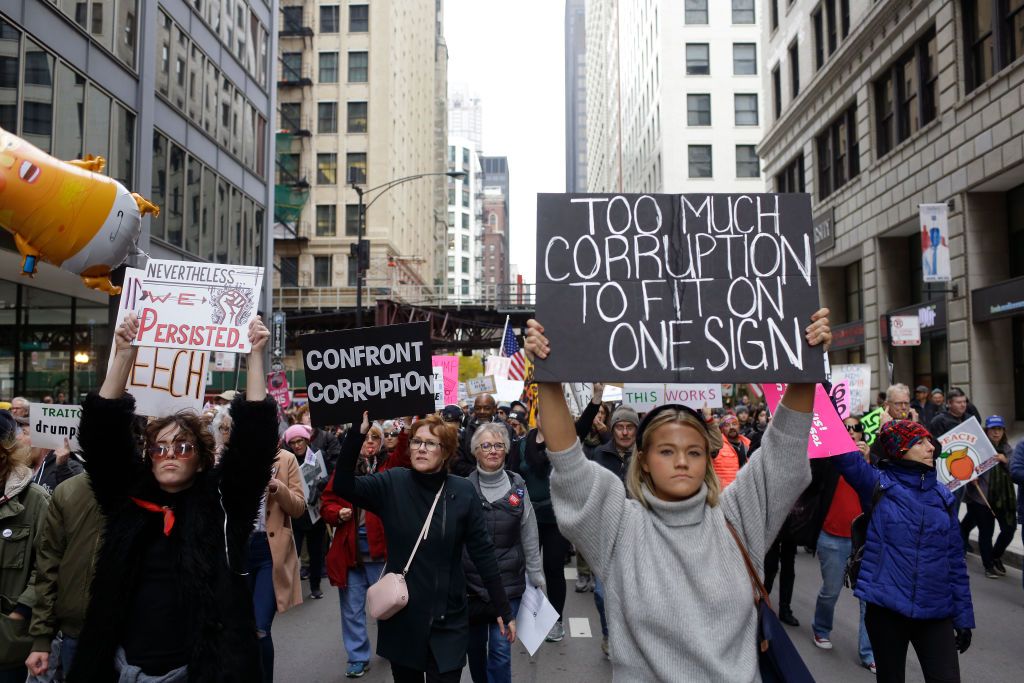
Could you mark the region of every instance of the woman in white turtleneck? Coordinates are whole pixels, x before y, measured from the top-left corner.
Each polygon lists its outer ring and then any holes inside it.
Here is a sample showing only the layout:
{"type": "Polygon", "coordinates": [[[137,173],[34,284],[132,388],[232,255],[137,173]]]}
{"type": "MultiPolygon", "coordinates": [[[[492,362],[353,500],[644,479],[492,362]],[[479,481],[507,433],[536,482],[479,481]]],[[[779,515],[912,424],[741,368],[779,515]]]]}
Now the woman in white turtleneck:
{"type": "MultiPolygon", "coordinates": [[[[537,522],[523,479],[517,474],[504,469],[509,446],[508,430],[500,423],[488,423],[480,426],[472,436],[471,449],[477,463],[476,469],[467,478],[474,485],[480,498],[485,521],[493,541],[502,580],[513,614],[517,612],[520,599],[525,590],[527,575],[532,584],[542,589],[546,588],[541,560],[537,522]]],[[[488,593],[468,556],[465,552],[463,562],[469,596],[470,632],[468,655],[470,670],[475,683],[488,683],[511,681],[511,650],[509,641],[501,636],[487,600],[488,593]]]]}

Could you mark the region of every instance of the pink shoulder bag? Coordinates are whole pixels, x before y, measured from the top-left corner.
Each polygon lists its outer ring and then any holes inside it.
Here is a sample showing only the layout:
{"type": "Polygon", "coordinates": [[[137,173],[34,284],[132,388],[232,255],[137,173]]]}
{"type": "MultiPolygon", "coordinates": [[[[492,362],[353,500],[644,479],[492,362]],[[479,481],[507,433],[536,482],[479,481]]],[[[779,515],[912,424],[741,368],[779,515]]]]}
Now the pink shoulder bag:
{"type": "Polygon", "coordinates": [[[407,606],[409,598],[408,587],[405,578],[408,573],[420,543],[427,538],[430,523],[438,502],[444,492],[444,484],[434,498],[434,500],[415,545],[403,570],[400,574],[394,572],[385,574],[383,569],[381,578],[371,587],[367,590],[366,599],[366,610],[371,617],[380,620],[386,620],[407,606]]]}

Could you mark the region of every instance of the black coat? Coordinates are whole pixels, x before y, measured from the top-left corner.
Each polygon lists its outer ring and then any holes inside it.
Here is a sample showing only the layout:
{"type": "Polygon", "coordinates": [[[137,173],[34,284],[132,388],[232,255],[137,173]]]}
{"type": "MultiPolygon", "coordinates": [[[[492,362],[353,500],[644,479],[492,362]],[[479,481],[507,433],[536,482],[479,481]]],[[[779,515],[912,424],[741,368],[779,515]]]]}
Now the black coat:
{"type": "Polygon", "coordinates": [[[421,544],[406,579],[409,593],[409,604],[389,619],[378,623],[377,654],[397,664],[422,671],[427,668],[428,654],[432,652],[441,673],[454,670],[465,664],[469,635],[466,582],[462,564],[463,548],[467,551],[483,580],[492,604],[507,624],[513,617],[502,583],[493,545],[486,527],[479,498],[473,485],[464,478],[443,472],[424,475],[402,466],[366,476],[355,477],[356,460],[364,437],[353,427],[346,437],[334,476],[334,492],[341,497],[379,516],[383,522],[387,544],[387,571],[400,573],[408,560],[438,490],[443,482],[445,491],[432,518],[427,537],[421,544]]]}
{"type": "MultiPolygon", "coordinates": [[[[186,615],[189,657],[189,681],[250,683],[262,678],[251,595],[246,578],[246,547],[277,449],[276,406],[273,400],[247,402],[238,396],[230,407],[235,427],[218,467],[198,474],[192,487],[175,497],[175,523],[169,538],[179,556],[178,572],[186,615]]],[[[147,546],[163,532],[162,515],[144,510],[129,499],[133,496],[151,502],[167,499],[138,451],[132,428],[135,400],[129,395],[111,401],[91,392],[83,403],[79,440],[95,497],[106,519],[103,544],[97,558],[89,606],[69,680],[73,683],[100,683],[117,680],[113,660],[125,627],[133,593],[139,584],[141,560],[147,546]]]]}
{"type": "Polygon", "coordinates": [[[321,452],[325,462],[329,476],[333,473],[339,456],[341,451],[341,444],[339,440],[333,433],[317,428],[313,428],[313,433],[310,442],[310,446],[313,450],[321,452]]]}
{"type": "Polygon", "coordinates": [[[958,418],[954,416],[947,410],[935,416],[927,426],[933,437],[937,439],[944,435],[947,432],[955,428],[973,416],[968,412],[966,412],[958,418]]]}

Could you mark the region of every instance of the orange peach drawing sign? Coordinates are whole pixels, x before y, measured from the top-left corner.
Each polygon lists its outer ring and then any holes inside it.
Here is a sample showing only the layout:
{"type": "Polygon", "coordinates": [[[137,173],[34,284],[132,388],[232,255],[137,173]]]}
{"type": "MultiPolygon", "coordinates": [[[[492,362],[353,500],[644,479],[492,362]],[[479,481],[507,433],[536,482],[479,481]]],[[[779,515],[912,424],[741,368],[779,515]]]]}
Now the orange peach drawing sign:
{"type": "Polygon", "coordinates": [[[135,252],[143,214],[159,215],[159,208],[139,195],[128,191],[123,185],[101,173],[105,165],[105,159],[88,155],[83,160],[61,161],[40,150],[24,140],[0,128],[0,225],[14,235],[16,246],[23,259],[22,274],[32,276],[37,272],[38,261],[42,260],[79,275],[86,286],[114,295],[120,293],[120,288],[110,284],[110,273],[135,252]]]}
{"type": "Polygon", "coordinates": [[[972,417],[940,437],[941,453],[935,454],[935,465],[938,478],[950,491],[954,491],[977,478],[998,463],[995,450],[976,418],[972,417]]]}

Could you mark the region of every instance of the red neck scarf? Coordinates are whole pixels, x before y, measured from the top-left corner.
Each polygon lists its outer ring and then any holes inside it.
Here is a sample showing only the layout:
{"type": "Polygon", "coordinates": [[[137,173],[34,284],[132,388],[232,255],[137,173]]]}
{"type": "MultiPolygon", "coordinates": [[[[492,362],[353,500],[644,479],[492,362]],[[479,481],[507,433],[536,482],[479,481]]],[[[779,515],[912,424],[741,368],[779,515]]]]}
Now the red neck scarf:
{"type": "Polygon", "coordinates": [[[154,503],[133,497],[130,499],[138,506],[143,509],[151,512],[162,513],[164,518],[163,532],[165,536],[169,536],[174,526],[175,518],[173,509],[167,506],[161,506],[154,503]]]}

